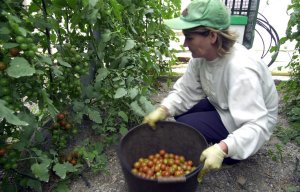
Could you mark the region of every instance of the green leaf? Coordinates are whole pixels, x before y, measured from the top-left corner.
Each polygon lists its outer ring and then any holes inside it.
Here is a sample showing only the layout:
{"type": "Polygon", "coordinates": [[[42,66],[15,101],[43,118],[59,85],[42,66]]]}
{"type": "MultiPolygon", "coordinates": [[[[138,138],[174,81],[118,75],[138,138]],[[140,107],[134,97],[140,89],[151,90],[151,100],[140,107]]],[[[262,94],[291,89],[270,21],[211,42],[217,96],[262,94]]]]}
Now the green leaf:
{"type": "Polygon", "coordinates": [[[43,100],[46,105],[49,112],[53,119],[54,117],[55,119],[56,114],[59,112],[53,104],[53,102],[50,98],[48,94],[44,88],[42,91],[42,94],[43,100]]]}
{"type": "Polygon", "coordinates": [[[106,78],[110,73],[107,68],[101,68],[97,71],[98,73],[98,75],[96,77],[96,82],[99,82],[106,78]]]}
{"type": "Polygon", "coordinates": [[[95,8],[96,3],[97,5],[98,0],[89,0],[89,6],[93,8],[94,6],[95,8]]]}
{"type": "Polygon", "coordinates": [[[53,2],[53,6],[54,5],[57,7],[61,8],[67,6],[67,5],[66,1],[57,0],[53,0],[52,4],[53,2]]]}
{"type": "Polygon", "coordinates": [[[47,64],[52,65],[53,63],[51,58],[46,56],[41,56],[42,62],[43,62],[47,64]]]}
{"type": "Polygon", "coordinates": [[[14,125],[21,125],[25,126],[29,124],[28,123],[19,119],[15,114],[14,116],[14,111],[13,111],[5,106],[6,102],[5,101],[0,99],[0,119],[2,118],[6,119],[7,122],[14,125]]]}
{"type": "Polygon", "coordinates": [[[19,44],[17,43],[4,43],[3,46],[4,49],[8,49],[13,48],[19,46],[19,44]]]}
{"type": "Polygon", "coordinates": [[[115,99],[117,99],[125,96],[127,93],[126,89],[122,88],[118,88],[114,96],[115,99]]]}
{"type": "Polygon", "coordinates": [[[31,76],[35,73],[35,69],[32,67],[30,65],[26,59],[22,57],[15,57],[10,63],[10,65],[7,70],[6,69],[8,75],[12,77],[17,78],[25,76],[31,76]]]}
{"type": "Polygon", "coordinates": [[[62,58],[57,58],[58,63],[63,66],[71,68],[69,67],[72,67],[70,64],[62,60],[62,58]]]}
{"type": "Polygon", "coordinates": [[[122,136],[124,136],[128,131],[128,129],[126,127],[122,126],[119,131],[122,136]]]}
{"type": "Polygon", "coordinates": [[[2,35],[6,35],[10,34],[11,31],[10,31],[8,27],[1,27],[0,30],[0,34],[2,35]]]}
{"type": "Polygon", "coordinates": [[[111,40],[111,31],[109,30],[105,30],[105,31],[102,35],[101,37],[103,42],[105,42],[105,43],[111,40]]]}
{"type": "Polygon", "coordinates": [[[94,96],[94,88],[91,86],[93,85],[89,85],[82,88],[84,89],[82,90],[85,96],[86,95],[88,98],[92,99],[94,96]]]}
{"type": "Polygon", "coordinates": [[[22,27],[19,27],[19,32],[20,32],[22,36],[26,36],[27,34],[27,30],[22,27]]]}
{"type": "Polygon", "coordinates": [[[103,123],[102,122],[102,119],[99,111],[97,111],[93,109],[89,108],[88,111],[88,115],[91,120],[99,124],[103,123]]]}
{"type": "Polygon", "coordinates": [[[135,101],[131,103],[130,106],[134,113],[140,116],[144,117],[146,114],[143,110],[139,105],[137,101],[135,101]]]}
{"type": "Polygon", "coordinates": [[[42,192],[42,188],[41,181],[36,180],[28,178],[26,178],[26,185],[32,189],[33,189],[38,192],[42,192]]]}
{"type": "Polygon", "coordinates": [[[119,111],[118,114],[125,122],[128,122],[128,117],[124,111],[119,111]]]}
{"type": "Polygon", "coordinates": [[[67,172],[74,172],[78,170],[73,166],[73,165],[68,162],[66,162],[62,164],[58,163],[54,165],[53,170],[56,174],[57,175],[62,179],[65,179],[66,177],[67,172]]]}
{"type": "Polygon", "coordinates": [[[150,113],[150,112],[154,111],[155,108],[153,104],[148,100],[147,99],[146,97],[142,96],[139,100],[140,104],[141,103],[144,110],[146,114],[150,113]]]}
{"type": "Polygon", "coordinates": [[[61,68],[55,65],[56,66],[51,66],[51,68],[53,72],[56,76],[62,76],[63,74],[64,73],[60,70],[61,68]]]}
{"type": "Polygon", "coordinates": [[[121,15],[123,11],[123,6],[120,4],[119,4],[117,0],[110,0],[110,2],[112,9],[113,13],[117,19],[121,22],[122,20],[122,15],[121,15]]]}
{"type": "Polygon", "coordinates": [[[123,51],[127,51],[132,49],[135,45],[135,41],[131,39],[128,39],[126,42],[126,44],[124,48],[123,47],[123,51]]]}
{"type": "Polygon", "coordinates": [[[73,109],[75,112],[79,112],[84,110],[85,106],[83,102],[75,101],[73,103],[73,109]]]}
{"type": "Polygon", "coordinates": [[[34,131],[34,130],[38,128],[38,124],[37,120],[33,114],[29,113],[22,112],[18,114],[18,117],[23,120],[27,122],[28,122],[28,126],[24,127],[24,129],[22,129],[22,138],[25,140],[30,140],[30,138],[32,135],[34,131]]]}
{"type": "Polygon", "coordinates": [[[36,163],[32,165],[31,168],[32,173],[39,179],[42,181],[47,182],[49,181],[49,175],[48,168],[45,164],[41,163],[42,164],[36,163]]]}
{"type": "Polygon", "coordinates": [[[129,61],[129,57],[125,56],[121,58],[121,61],[119,65],[119,68],[122,68],[126,66],[126,65],[129,61]]]}
{"type": "Polygon", "coordinates": [[[55,188],[54,187],[53,192],[68,192],[69,190],[69,188],[67,182],[63,181],[64,182],[59,182],[55,188]]]}
{"type": "Polygon", "coordinates": [[[129,91],[130,98],[133,99],[138,95],[139,91],[137,88],[138,87],[133,87],[135,88],[130,88],[129,91]]]}
{"type": "Polygon", "coordinates": [[[73,9],[76,10],[77,2],[77,0],[67,0],[68,5],[73,9]]]}

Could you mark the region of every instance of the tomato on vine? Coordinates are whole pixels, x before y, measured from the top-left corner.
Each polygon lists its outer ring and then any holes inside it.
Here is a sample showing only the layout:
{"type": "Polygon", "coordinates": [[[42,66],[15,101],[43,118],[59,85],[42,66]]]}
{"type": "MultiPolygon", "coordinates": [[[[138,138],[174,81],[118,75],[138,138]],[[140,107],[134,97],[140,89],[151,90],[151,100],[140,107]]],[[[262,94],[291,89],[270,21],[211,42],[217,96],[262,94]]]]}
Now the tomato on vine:
{"type": "Polygon", "coordinates": [[[21,49],[23,50],[27,50],[28,48],[28,44],[22,43],[20,46],[21,49]]]}
{"type": "Polygon", "coordinates": [[[13,57],[15,57],[19,55],[20,51],[18,48],[14,47],[14,48],[9,49],[9,54],[13,57]]]}
{"type": "Polygon", "coordinates": [[[65,118],[65,114],[64,113],[60,113],[58,114],[57,115],[57,119],[62,120],[65,118]]]}
{"type": "Polygon", "coordinates": [[[1,76],[0,81],[0,86],[5,86],[9,85],[9,80],[6,78],[2,78],[1,76]]]}
{"type": "Polygon", "coordinates": [[[76,165],[77,164],[77,160],[75,159],[73,159],[69,162],[73,165],[76,165]]]}
{"type": "Polygon", "coordinates": [[[28,50],[30,51],[26,51],[25,54],[26,55],[30,57],[33,57],[35,54],[36,53],[32,50],[28,50]]]}
{"type": "Polygon", "coordinates": [[[4,71],[7,67],[7,66],[4,62],[0,61],[0,71],[4,71]]]}
{"type": "Polygon", "coordinates": [[[17,36],[16,38],[16,42],[20,44],[25,42],[25,38],[21,36],[17,36]]]}
{"type": "Polygon", "coordinates": [[[65,129],[67,129],[67,130],[72,128],[72,125],[70,123],[66,123],[65,127],[64,125],[65,129]]]}
{"type": "Polygon", "coordinates": [[[6,153],[6,149],[2,147],[0,149],[0,157],[3,157],[6,153]]]}

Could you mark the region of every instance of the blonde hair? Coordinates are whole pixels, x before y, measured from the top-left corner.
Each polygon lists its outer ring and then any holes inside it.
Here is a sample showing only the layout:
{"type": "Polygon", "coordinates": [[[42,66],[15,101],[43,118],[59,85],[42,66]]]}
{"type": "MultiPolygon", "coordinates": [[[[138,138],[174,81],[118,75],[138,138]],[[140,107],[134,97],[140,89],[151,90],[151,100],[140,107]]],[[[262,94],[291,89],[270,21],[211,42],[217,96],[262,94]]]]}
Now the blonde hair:
{"type": "Polygon", "coordinates": [[[195,33],[204,34],[204,36],[208,36],[210,31],[215,32],[217,35],[217,40],[215,44],[215,45],[217,49],[217,55],[221,57],[230,52],[230,50],[233,46],[237,40],[238,36],[238,34],[233,31],[229,30],[230,29],[218,30],[213,28],[200,26],[201,27],[197,27],[190,29],[185,30],[185,32],[190,33],[195,33]]]}

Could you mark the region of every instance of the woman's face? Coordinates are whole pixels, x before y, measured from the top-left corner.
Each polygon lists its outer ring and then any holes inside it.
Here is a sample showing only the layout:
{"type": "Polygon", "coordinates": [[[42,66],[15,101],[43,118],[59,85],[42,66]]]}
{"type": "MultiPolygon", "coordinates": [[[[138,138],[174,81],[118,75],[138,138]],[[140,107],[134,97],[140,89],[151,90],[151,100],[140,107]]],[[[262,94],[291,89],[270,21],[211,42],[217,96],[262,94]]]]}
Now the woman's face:
{"type": "Polygon", "coordinates": [[[185,36],[184,47],[188,47],[189,51],[192,53],[192,57],[195,58],[204,58],[209,61],[213,60],[218,57],[217,52],[217,51],[214,45],[216,41],[217,37],[217,36],[214,32],[210,31],[202,31],[189,32],[183,31],[183,32],[185,36]]]}

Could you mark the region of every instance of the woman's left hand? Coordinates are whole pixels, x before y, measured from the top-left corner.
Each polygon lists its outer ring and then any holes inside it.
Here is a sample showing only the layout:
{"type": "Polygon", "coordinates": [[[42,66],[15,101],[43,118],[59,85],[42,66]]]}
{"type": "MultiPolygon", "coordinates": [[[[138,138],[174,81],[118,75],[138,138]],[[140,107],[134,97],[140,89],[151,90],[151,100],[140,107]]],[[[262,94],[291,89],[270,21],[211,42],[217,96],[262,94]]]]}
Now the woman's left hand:
{"type": "Polygon", "coordinates": [[[204,163],[204,165],[198,176],[198,182],[201,183],[204,175],[208,172],[212,170],[217,170],[221,168],[222,164],[223,161],[226,155],[226,154],[221,148],[219,145],[220,144],[214,144],[214,145],[208,148],[203,151],[200,157],[200,162],[204,163]]]}

